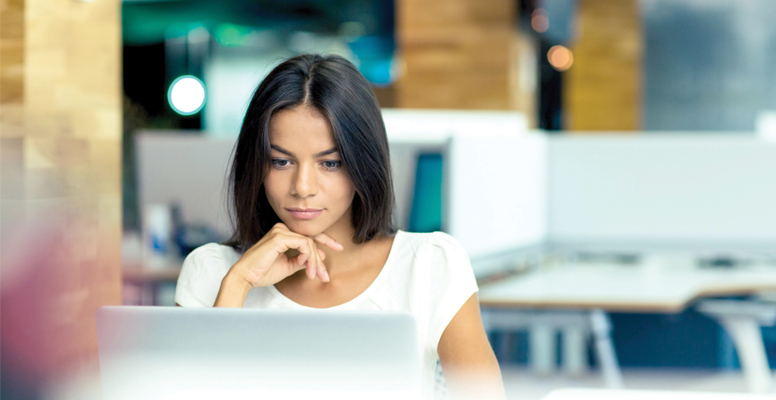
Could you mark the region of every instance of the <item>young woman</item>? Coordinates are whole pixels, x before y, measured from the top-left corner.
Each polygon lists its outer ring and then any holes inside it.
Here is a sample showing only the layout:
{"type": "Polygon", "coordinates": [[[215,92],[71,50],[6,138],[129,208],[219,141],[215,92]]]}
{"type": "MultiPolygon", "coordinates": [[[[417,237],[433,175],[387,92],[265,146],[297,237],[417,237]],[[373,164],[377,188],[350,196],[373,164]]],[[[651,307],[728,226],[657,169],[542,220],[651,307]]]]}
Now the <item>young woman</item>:
{"type": "Polygon", "coordinates": [[[289,59],[275,68],[258,87],[249,105],[236,146],[230,177],[231,210],[236,232],[224,245],[212,243],[197,248],[185,259],[175,294],[176,303],[185,307],[252,307],[272,309],[319,309],[407,311],[416,317],[424,362],[422,378],[430,396],[439,359],[451,394],[463,397],[504,398],[499,367],[483,329],[476,293],[477,287],[466,252],[455,239],[444,233],[410,233],[395,229],[391,221],[394,202],[387,136],[379,107],[369,84],[351,63],[338,56],[303,55],[289,59]]]}

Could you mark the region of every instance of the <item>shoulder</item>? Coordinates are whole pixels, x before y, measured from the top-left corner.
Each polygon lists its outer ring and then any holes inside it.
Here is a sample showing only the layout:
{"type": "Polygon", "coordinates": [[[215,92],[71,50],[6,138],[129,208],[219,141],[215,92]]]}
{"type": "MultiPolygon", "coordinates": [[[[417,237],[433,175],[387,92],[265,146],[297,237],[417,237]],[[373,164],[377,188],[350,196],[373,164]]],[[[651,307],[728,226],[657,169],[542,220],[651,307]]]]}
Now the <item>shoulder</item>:
{"type": "Polygon", "coordinates": [[[186,256],[183,265],[184,269],[189,268],[201,268],[206,267],[214,269],[228,269],[240,258],[241,254],[231,247],[215,243],[209,243],[196,248],[186,256]]]}
{"type": "Polygon", "coordinates": [[[214,303],[220,288],[221,281],[233,264],[238,261],[241,255],[231,247],[215,243],[208,243],[193,250],[185,259],[176,285],[175,302],[182,306],[211,307],[214,303]]]}
{"type": "Polygon", "coordinates": [[[421,233],[407,232],[401,231],[403,245],[412,249],[417,256],[438,256],[451,255],[468,258],[466,251],[456,238],[446,233],[438,231],[427,233],[421,233]]]}
{"type": "Polygon", "coordinates": [[[402,260],[411,273],[417,275],[427,275],[433,280],[437,280],[444,276],[461,276],[462,273],[465,277],[472,274],[471,262],[465,249],[454,237],[446,233],[438,232],[422,233],[401,232],[400,242],[402,247],[398,252],[402,254],[402,260]]]}
{"type": "Polygon", "coordinates": [[[445,232],[417,233],[402,232],[401,242],[415,251],[414,262],[407,264],[411,274],[409,279],[402,282],[403,287],[409,287],[411,303],[416,310],[415,314],[425,333],[425,350],[431,354],[436,355],[438,343],[444,330],[463,305],[478,289],[476,281],[467,252],[457,239],[445,232]]]}

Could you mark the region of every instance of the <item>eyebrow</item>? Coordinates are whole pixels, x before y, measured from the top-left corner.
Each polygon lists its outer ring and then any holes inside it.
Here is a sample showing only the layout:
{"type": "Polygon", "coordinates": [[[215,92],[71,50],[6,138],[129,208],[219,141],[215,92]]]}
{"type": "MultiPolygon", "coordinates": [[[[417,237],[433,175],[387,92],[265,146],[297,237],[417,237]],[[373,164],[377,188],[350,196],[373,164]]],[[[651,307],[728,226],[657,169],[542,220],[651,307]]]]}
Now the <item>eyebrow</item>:
{"type": "MultiPolygon", "coordinates": [[[[334,153],[338,151],[336,147],[317,153],[312,156],[316,158],[320,157],[334,153]]],[[[291,152],[279,146],[275,145],[271,145],[271,148],[275,150],[290,156],[295,157],[295,155],[291,152]]]]}

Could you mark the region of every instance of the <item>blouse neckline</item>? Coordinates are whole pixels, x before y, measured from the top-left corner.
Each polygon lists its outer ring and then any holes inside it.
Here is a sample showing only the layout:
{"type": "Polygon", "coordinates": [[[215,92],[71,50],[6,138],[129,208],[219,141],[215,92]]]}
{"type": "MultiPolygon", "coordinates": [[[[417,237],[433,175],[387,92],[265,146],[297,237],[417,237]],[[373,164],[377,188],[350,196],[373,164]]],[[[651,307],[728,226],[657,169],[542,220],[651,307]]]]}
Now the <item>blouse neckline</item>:
{"type": "Polygon", "coordinates": [[[378,287],[380,282],[385,279],[384,277],[387,273],[393,263],[393,262],[400,237],[403,231],[397,230],[386,261],[383,267],[371,284],[361,293],[354,298],[344,303],[329,307],[318,308],[306,306],[298,303],[292,300],[283,294],[273,284],[267,287],[274,296],[283,302],[299,308],[313,310],[331,310],[343,308],[355,303],[368,296],[370,292],[376,290],[374,288],[378,287]]]}

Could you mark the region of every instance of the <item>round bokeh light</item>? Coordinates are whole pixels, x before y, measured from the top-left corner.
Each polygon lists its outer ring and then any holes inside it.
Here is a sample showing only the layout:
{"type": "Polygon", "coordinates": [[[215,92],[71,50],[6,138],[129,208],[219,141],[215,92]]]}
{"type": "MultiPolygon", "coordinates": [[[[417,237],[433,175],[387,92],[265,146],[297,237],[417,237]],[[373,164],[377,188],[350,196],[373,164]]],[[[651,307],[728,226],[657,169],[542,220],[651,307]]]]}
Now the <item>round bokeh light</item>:
{"type": "Polygon", "coordinates": [[[206,94],[204,84],[196,77],[189,75],[176,78],[172,83],[168,91],[168,100],[171,107],[178,113],[182,115],[191,115],[196,113],[201,110],[205,103],[206,94]]]}
{"type": "Polygon", "coordinates": [[[552,67],[557,70],[561,72],[569,69],[573,63],[573,53],[567,48],[561,45],[556,45],[551,47],[547,54],[548,60],[552,67]]]}

